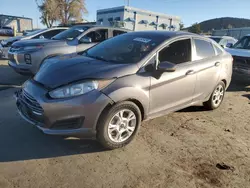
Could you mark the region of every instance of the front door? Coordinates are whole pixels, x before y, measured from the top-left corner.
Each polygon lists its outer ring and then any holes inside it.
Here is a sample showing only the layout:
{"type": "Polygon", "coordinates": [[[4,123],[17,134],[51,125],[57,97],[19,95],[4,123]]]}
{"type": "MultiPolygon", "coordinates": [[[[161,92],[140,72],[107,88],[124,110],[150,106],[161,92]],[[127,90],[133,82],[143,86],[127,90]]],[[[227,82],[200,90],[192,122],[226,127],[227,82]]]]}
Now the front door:
{"type": "Polygon", "coordinates": [[[79,40],[79,44],[77,45],[76,50],[77,52],[81,52],[101,42],[107,39],[108,39],[108,29],[97,29],[99,30],[90,31],[90,32],[85,34],[82,38],[90,38],[91,40],[91,42],[89,43],[80,43],[81,39],[79,40]]]}
{"type": "Polygon", "coordinates": [[[192,60],[192,53],[191,38],[186,38],[184,39],[180,39],[172,43],[158,52],[158,62],[159,64],[164,61],[167,61],[176,64],[176,70],[173,72],[165,72],[159,77],[151,77],[150,98],[150,115],[158,114],[165,111],[173,111],[179,109],[188,105],[192,103],[193,98],[194,94],[196,81],[195,66],[192,60]]]}

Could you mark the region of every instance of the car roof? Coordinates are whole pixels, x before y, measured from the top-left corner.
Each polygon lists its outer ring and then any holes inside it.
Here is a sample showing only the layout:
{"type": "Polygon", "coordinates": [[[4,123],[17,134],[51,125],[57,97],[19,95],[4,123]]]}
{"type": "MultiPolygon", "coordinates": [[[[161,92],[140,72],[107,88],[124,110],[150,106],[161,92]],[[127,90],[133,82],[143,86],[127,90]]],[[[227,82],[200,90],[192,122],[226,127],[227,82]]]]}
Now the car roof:
{"type": "Polygon", "coordinates": [[[196,34],[188,32],[176,31],[136,31],[129,34],[132,34],[130,35],[137,34],[135,35],[140,34],[142,36],[151,36],[158,37],[164,39],[168,39],[173,37],[184,36],[192,36],[203,37],[196,34]]]}
{"type": "Polygon", "coordinates": [[[132,31],[127,29],[115,27],[111,27],[98,25],[75,25],[73,26],[72,27],[72,28],[75,27],[81,28],[79,27],[86,28],[92,28],[107,29],[114,29],[124,31],[128,31],[126,32],[132,31]]]}

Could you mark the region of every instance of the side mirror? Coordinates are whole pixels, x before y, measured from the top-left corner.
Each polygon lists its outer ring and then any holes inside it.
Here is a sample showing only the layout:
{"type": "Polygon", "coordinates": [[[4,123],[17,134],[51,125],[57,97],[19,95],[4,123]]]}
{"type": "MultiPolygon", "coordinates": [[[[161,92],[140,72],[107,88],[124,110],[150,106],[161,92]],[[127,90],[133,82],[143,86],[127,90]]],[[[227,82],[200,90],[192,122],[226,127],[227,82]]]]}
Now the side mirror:
{"type": "Polygon", "coordinates": [[[233,43],[227,43],[226,47],[228,48],[232,48],[233,47],[233,43]]]}
{"type": "Polygon", "coordinates": [[[40,34],[39,39],[44,39],[44,37],[45,36],[41,35],[40,34]]]}
{"type": "Polygon", "coordinates": [[[172,63],[167,61],[164,61],[162,62],[158,65],[157,70],[164,72],[174,72],[176,69],[176,65],[172,63]]]}
{"type": "Polygon", "coordinates": [[[81,43],[92,43],[92,39],[89,37],[83,37],[79,40],[80,42],[81,43]]]}

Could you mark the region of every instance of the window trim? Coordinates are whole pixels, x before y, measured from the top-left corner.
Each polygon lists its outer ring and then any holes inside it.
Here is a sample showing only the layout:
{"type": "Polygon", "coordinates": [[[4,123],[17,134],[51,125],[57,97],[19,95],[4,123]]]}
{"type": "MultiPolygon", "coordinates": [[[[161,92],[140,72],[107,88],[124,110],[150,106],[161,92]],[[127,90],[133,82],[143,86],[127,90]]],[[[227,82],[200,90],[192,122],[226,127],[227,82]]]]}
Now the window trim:
{"type": "Polygon", "coordinates": [[[213,58],[217,56],[216,50],[215,50],[213,42],[209,39],[197,37],[192,37],[193,45],[194,49],[193,47],[194,53],[194,57],[193,61],[207,60],[213,58]],[[195,39],[200,40],[206,41],[206,42],[210,43],[213,49],[215,55],[213,56],[200,59],[198,58],[199,56],[197,54],[195,42],[195,39]]]}
{"type": "Polygon", "coordinates": [[[173,43],[178,41],[185,40],[189,39],[191,44],[191,61],[186,62],[178,64],[176,64],[176,66],[180,66],[189,64],[193,62],[193,50],[192,37],[186,36],[185,37],[181,37],[175,38],[169,41],[158,49],[157,48],[156,55],[156,68],[159,64],[159,52],[165,48],[173,43]]]}

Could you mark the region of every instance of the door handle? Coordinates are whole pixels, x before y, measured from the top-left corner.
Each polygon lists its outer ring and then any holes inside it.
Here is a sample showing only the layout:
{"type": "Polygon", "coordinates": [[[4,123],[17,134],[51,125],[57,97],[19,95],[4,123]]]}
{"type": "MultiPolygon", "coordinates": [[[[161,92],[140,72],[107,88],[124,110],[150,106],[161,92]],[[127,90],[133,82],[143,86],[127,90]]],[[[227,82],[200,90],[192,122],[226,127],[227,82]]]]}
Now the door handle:
{"type": "Polygon", "coordinates": [[[186,75],[192,75],[196,72],[194,70],[190,70],[186,72],[186,75]]]}
{"type": "Polygon", "coordinates": [[[221,63],[220,62],[216,62],[215,65],[216,67],[220,66],[221,63]]]}

